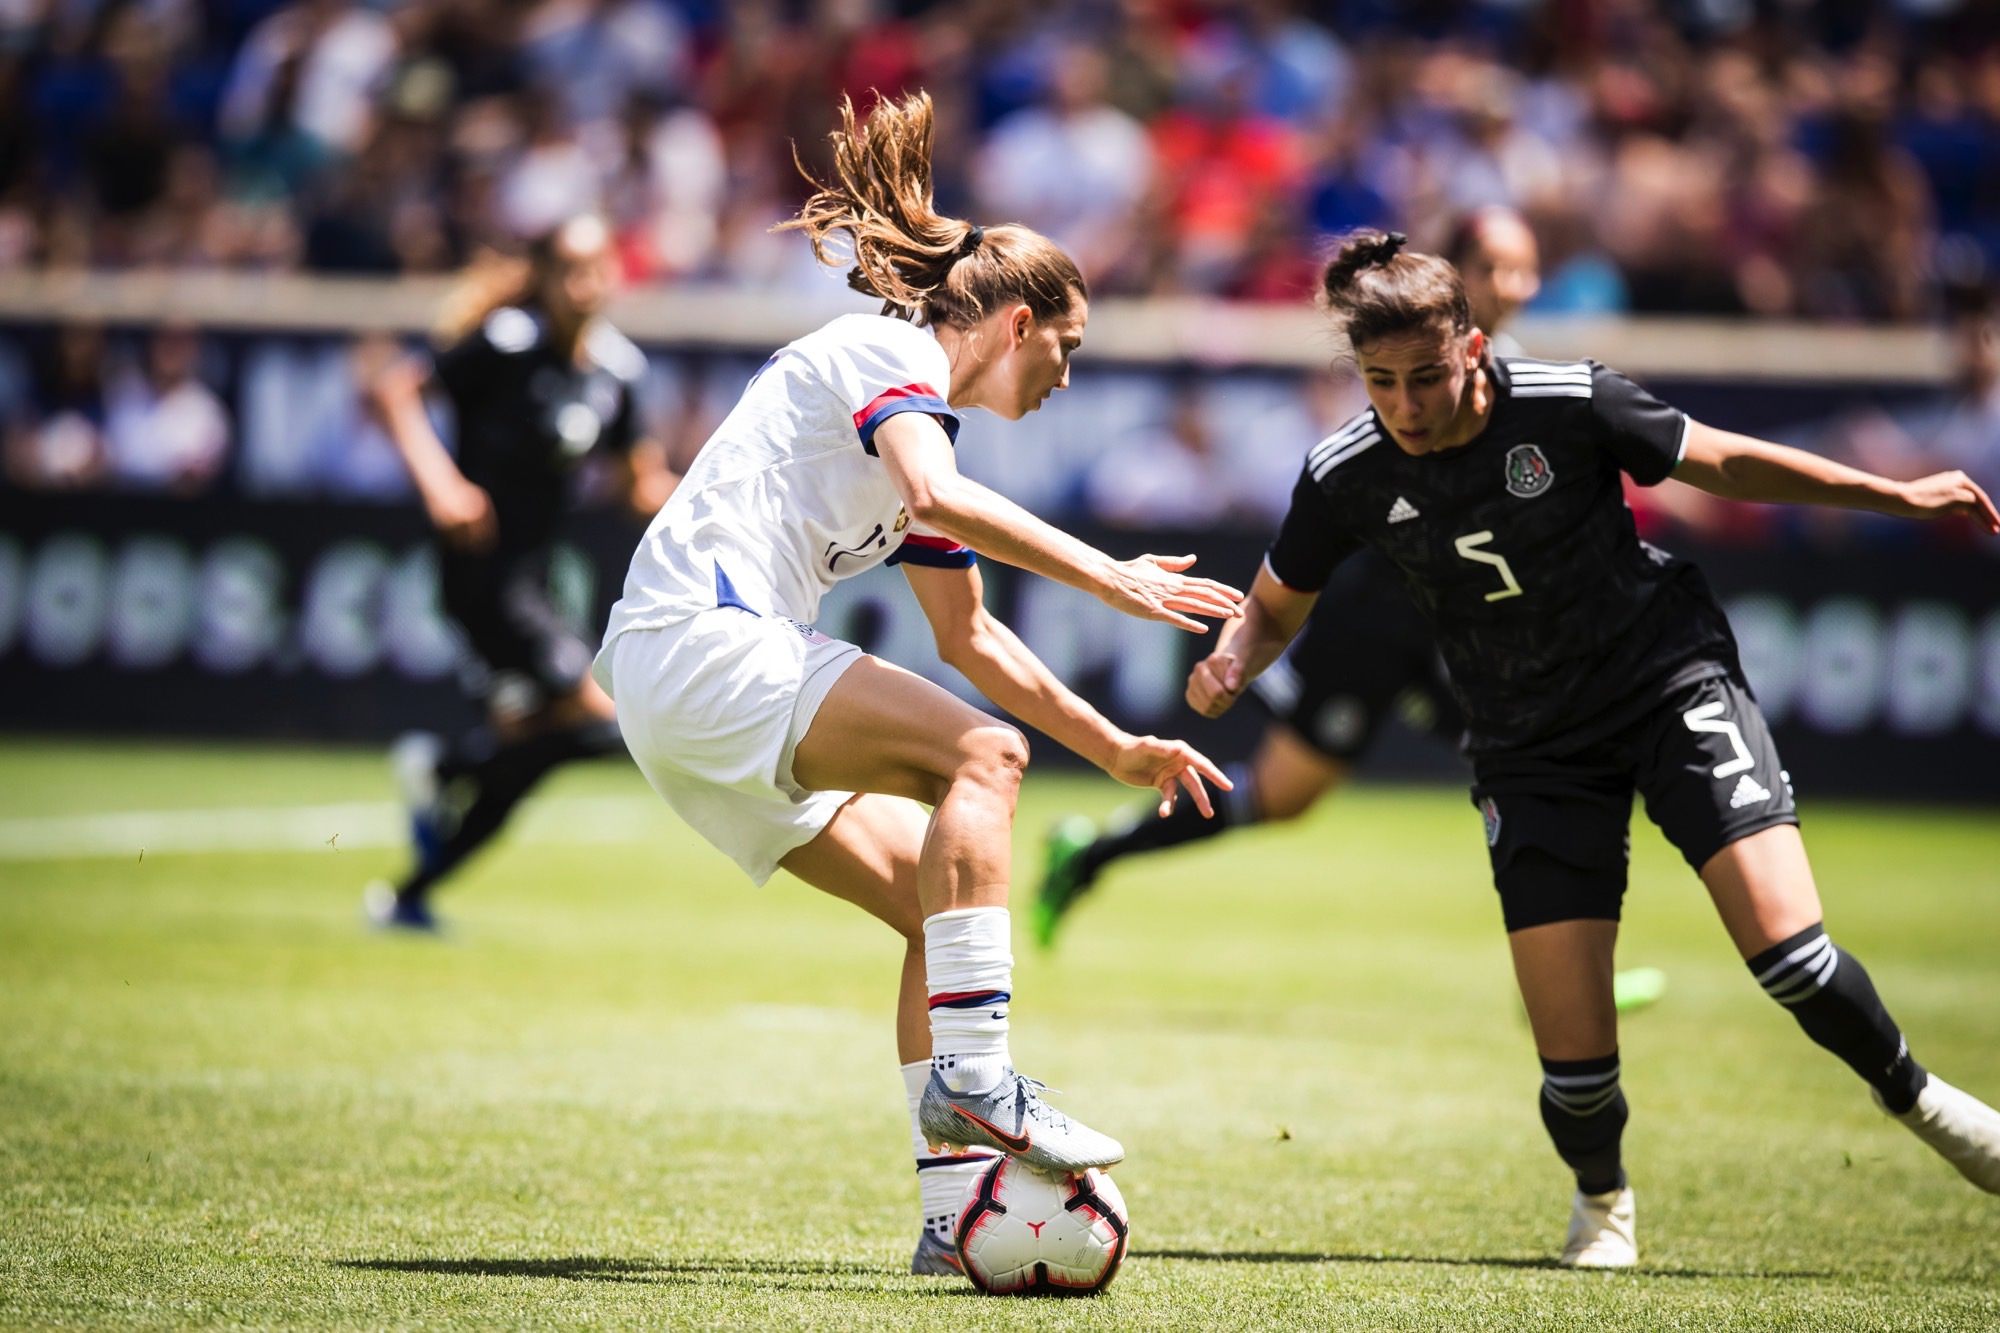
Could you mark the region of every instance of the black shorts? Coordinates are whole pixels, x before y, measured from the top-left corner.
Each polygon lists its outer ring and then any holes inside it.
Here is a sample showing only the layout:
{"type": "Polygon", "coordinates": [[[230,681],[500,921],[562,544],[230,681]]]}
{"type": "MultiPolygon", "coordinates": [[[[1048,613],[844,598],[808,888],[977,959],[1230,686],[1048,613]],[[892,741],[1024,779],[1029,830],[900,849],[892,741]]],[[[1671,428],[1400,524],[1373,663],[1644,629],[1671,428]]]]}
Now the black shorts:
{"type": "Polygon", "coordinates": [[[1472,801],[1482,811],[1497,891],[1508,931],[1575,918],[1618,920],[1627,880],[1633,795],[1643,794],[1648,815],[1697,872],[1713,855],[1737,840],[1776,825],[1798,823],[1790,780],[1753,696],[1739,677],[1717,666],[1713,674],[1658,686],[1659,702],[1623,728],[1570,754],[1529,758],[1497,753],[1476,758],[1472,801]]]}
{"type": "Polygon", "coordinates": [[[1334,760],[1351,761],[1365,752],[1389,716],[1399,715],[1413,728],[1458,745],[1465,725],[1430,628],[1391,570],[1351,580],[1337,578],[1321,596],[1299,638],[1252,684],[1253,693],[1275,716],[1319,752],[1334,760]]]}
{"type": "Polygon", "coordinates": [[[544,549],[513,555],[473,555],[449,549],[440,552],[440,589],[443,608],[460,630],[467,649],[460,675],[468,693],[502,716],[519,716],[534,712],[580,687],[597,651],[570,614],[561,609],[551,590],[551,553],[544,549]]]}

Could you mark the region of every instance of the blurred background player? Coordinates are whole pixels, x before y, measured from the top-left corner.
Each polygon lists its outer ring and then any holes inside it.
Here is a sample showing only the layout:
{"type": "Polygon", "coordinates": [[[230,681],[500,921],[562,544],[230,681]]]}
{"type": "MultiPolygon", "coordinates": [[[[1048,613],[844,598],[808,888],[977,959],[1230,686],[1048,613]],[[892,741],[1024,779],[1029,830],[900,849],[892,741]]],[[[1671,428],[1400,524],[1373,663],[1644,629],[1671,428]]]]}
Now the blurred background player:
{"type": "Polygon", "coordinates": [[[1020,732],[931,683],[812,628],[823,595],[839,580],[898,562],[933,629],[940,655],[995,703],[1130,785],[1157,787],[1167,808],[1181,785],[1206,810],[1202,777],[1222,774],[1183,743],[1125,734],[1065,687],[986,606],[973,550],[1089,592],[1120,611],[1201,632],[1191,614],[1232,617],[1240,593],[1181,573],[1191,558],[1112,559],[957,473],[954,452],[960,410],[976,406],[1017,421],[1064,387],[1088,317],[1087,286],[1072,260],[1048,239],[1019,225],[982,228],[937,213],[932,201],[933,107],[924,92],[877,105],[863,125],[843,98],[829,178],[782,229],[804,230],[822,264],[852,254],[849,286],[883,300],[883,314],[843,316],[772,354],[640,542],[596,664],[631,752],[656,792],[759,885],[779,868],[882,919],[906,939],[896,1026],[919,1172],[922,1225],[913,1273],[958,1272],[951,1236],[965,1188],[979,1164],[948,1152],[992,1147],[1048,1172],[1110,1166],[1124,1157],[1118,1142],[1055,1111],[1013,1067],[1007,1040],[1012,983],[1008,899],[1010,830],[1028,747],[1020,732]]]}
{"type": "Polygon", "coordinates": [[[588,676],[594,648],[558,606],[549,588],[552,541],[579,466],[594,454],[612,459],[620,490],[648,518],[673,488],[662,450],[644,437],[636,391],[647,370],[644,355],[601,315],[615,284],[609,234],[600,219],[584,214],[532,242],[525,261],[494,259],[473,270],[448,305],[431,362],[398,361],[373,384],[373,400],[436,530],[442,604],[465,640],[468,688],[487,713],[485,723],[447,744],[429,733],[407,737],[396,746],[393,765],[412,818],[416,862],[399,885],[369,884],[365,906],[378,925],[429,930],[436,926],[428,895],[502,826],[512,810],[546,773],[567,761],[621,751],[611,700],[588,676]],[[457,457],[447,450],[427,414],[426,389],[434,389],[450,407],[457,457]]]}
{"type": "Polygon", "coordinates": [[[1696,567],[1639,541],[1620,475],[1654,486],[1671,477],[1729,500],[1829,505],[1907,518],[1964,518],[1985,534],[2000,533],[2000,512],[1959,470],[1902,483],[1696,422],[1600,364],[1494,357],[1472,320],[1458,275],[1440,257],[1401,253],[1405,237],[1365,232],[1348,241],[1325,269],[1324,302],[1357,361],[1372,407],[1311,452],[1240,620],[1225,626],[1215,652],[1190,673],[1188,703],[1219,717],[1299,631],[1333,568],[1365,544],[1393,561],[1436,631],[1467,714],[1469,756],[1516,973],[1543,1066],[1542,1119],[1577,1184],[1561,1262],[1586,1268],[1636,1265],[1635,1205],[1619,1149],[1625,1124],[1612,979],[1634,794],[1702,881],[1756,982],[1870,1085],[1878,1103],[1980,1188],[2000,1194],[2000,1114],[1919,1066],[1861,964],[1831,941],[1798,827],[1789,777],[1745,681],[1729,623],[1696,567]]]}

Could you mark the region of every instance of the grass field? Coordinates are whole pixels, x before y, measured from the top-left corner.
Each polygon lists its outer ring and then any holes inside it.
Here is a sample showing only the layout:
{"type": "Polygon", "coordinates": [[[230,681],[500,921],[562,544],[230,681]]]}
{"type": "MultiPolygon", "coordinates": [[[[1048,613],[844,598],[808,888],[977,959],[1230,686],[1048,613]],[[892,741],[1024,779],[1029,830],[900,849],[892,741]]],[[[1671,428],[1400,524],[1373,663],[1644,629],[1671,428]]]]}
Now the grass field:
{"type": "MultiPolygon", "coordinates": [[[[1013,1046],[1025,1070],[1068,1092],[1058,1103],[1124,1140],[1134,1257],[1100,1300],[1027,1306],[904,1273],[915,1234],[914,1186],[889,1021],[898,947],[881,927],[785,879],[752,891],[617,764],[564,773],[440,903],[453,928],[445,941],[373,937],[358,924],[359,884],[399,867],[380,756],[354,752],[11,743],[0,745],[0,1325],[606,1325],[787,1327],[2000,1328],[2000,1200],[1979,1194],[1873,1109],[1862,1087],[1756,990],[1679,861],[1641,820],[1621,962],[1667,969],[1667,999],[1629,1020],[1622,1040],[1644,1269],[1610,1276],[1553,1269],[1570,1190],[1536,1117],[1537,1065],[1511,989],[1475,813],[1457,790],[1355,790],[1307,821],[1124,869],[1082,908],[1053,958],[1019,938],[1013,1046]],[[77,820],[90,812],[235,809],[213,819],[77,820]]],[[[1923,1061],[1970,1090],[2000,1098],[2000,825],[1991,812],[1933,813],[1811,802],[1805,818],[1835,936],[1866,961],[1923,1061]]],[[[1016,877],[1026,897],[1035,834],[1064,809],[1107,811],[1121,798],[1106,782],[1035,776],[1025,794],[1016,877]]]]}

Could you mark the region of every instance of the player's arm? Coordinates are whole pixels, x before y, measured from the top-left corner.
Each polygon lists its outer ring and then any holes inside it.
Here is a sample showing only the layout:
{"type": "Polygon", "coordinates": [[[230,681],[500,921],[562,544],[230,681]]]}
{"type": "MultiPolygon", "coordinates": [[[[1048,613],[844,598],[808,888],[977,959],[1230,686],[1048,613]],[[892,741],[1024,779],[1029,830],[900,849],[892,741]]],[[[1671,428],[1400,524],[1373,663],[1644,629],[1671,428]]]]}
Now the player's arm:
{"type": "Polygon", "coordinates": [[[911,519],[986,556],[1090,593],[1120,611],[1199,633],[1208,628],[1191,616],[1227,619],[1236,616],[1243,593],[1213,580],[1183,575],[1195,558],[1146,555],[1121,562],[1049,524],[957,471],[952,442],[935,418],[920,412],[903,412],[884,421],[874,432],[873,442],[911,519]]]}
{"type": "Polygon", "coordinates": [[[632,511],[642,520],[650,520],[665,504],[682,479],[682,474],[673,470],[668,461],[666,448],[662,443],[649,436],[638,439],[627,452],[618,456],[619,464],[616,475],[622,496],[632,511]]]}
{"type": "Polygon", "coordinates": [[[409,471],[430,520],[447,542],[474,551],[490,548],[497,536],[497,523],[490,498],[483,489],[466,479],[434,430],[424,404],[423,389],[430,375],[420,361],[405,357],[388,365],[369,384],[369,397],[387,433],[409,471]]]}
{"type": "Polygon", "coordinates": [[[1189,679],[1186,698],[1190,706],[1209,718],[1219,717],[1235,704],[1244,689],[1279,657],[1304,624],[1320,594],[1292,589],[1276,578],[1267,562],[1259,569],[1240,618],[1224,626],[1215,651],[1195,665],[1189,679]]]}
{"type": "Polygon", "coordinates": [[[1203,777],[1227,791],[1232,784],[1211,761],[1182,742],[1125,733],[1067,688],[1019,638],[985,608],[979,567],[937,568],[904,564],[905,574],[931,625],[942,660],[959,671],[991,701],[1015,717],[1046,734],[1128,785],[1159,789],[1163,814],[1171,810],[1179,787],[1184,787],[1205,816],[1213,813],[1203,777]]]}
{"type": "Polygon", "coordinates": [[[1808,504],[1873,511],[1893,516],[1926,519],[1952,515],[1967,515],[1990,533],[2000,534],[2000,514],[1984,491],[1962,472],[1948,472],[1905,482],[1892,480],[1804,451],[1716,429],[1690,420],[1685,451],[1672,478],[1724,498],[1753,502],[1808,504]]]}

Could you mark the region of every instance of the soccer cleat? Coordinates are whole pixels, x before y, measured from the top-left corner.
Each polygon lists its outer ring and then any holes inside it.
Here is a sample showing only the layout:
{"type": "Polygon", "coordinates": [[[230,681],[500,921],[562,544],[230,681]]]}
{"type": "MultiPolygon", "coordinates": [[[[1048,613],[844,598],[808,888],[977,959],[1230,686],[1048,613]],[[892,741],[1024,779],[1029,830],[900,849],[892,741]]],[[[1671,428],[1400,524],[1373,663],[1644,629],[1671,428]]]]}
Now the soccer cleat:
{"type": "Polygon", "coordinates": [[[391,766],[400,797],[408,815],[417,860],[420,867],[432,865],[441,853],[444,840],[443,817],[443,791],[437,767],[443,752],[443,741],[433,733],[411,732],[399,737],[391,749],[391,766]]]}
{"type": "Polygon", "coordinates": [[[374,880],[364,887],[363,901],[365,916],[377,928],[435,933],[439,932],[439,922],[423,900],[404,900],[386,881],[374,880]]]}
{"type": "MultiPolygon", "coordinates": [[[[2000,1194],[2000,1112],[1931,1074],[1911,1110],[1902,1114],[1890,1113],[1975,1185],[1990,1193],[2000,1194]]],[[[1883,1102],[1878,1092],[1874,1094],[1878,1106],[1883,1102]]]]}
{"type": "Polygon", "coordinates": [[[961,1151],[970,1147],[990,1147],[1012,1155],[1029,1166],[1051,1173],[1079,1172],[1092,1167],[1107,1168],[1124,1159],[1124,1150],[1116,1141],[1056,1111],[1039,1095],[1047,1086],[1009,1070],[993,1088],[981,1093],[952,1092],[934,1070],[919,1106],[919,1128],[934,1152],[961,1151]]]}
{"type": "Polygon", "coordinates": [[[1096,874],[1084,866],[1082,854],[1098,837],[1097,826],[1087,818],[1079,815],[1066,818],[1050,830],[1045,841],[1043,877],[1032,910],[1032,928],[1037,944],[1044,949],[1051,947],[1062,919],[1072,905],[1092,887],[1096,874]]]}
{"type": "Polygon", "coordinates": [[[947,1238],[939,1235],[926,1226],[922,1232],[911,1261],[910,1271],[913,1275],[930,1276],[960,1276],[964,1272],[953,1243],[947,1238]]]}
{"type": "Polygon", "coordinates": [[[1600,1194],[1575,1193],[1570,1223],[1560,1263],[1567,1267],[1598,1269],[1629,1268],[1637,1265],[1634,1194],[1631,1188],[1625,1187],[1600,1194]]]}

